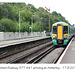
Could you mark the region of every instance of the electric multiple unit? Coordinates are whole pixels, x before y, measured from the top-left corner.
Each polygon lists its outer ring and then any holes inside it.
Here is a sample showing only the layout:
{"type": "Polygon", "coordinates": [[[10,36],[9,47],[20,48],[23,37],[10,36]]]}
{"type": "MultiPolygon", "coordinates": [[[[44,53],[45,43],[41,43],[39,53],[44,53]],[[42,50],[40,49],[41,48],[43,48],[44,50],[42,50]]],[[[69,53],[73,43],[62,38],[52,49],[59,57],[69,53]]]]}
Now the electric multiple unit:
{"type": "Polygon", "coordinates": [[[64,22],[57,22],[53,24],[52,27],[51,35],[52,39],[54,45],[67,45],[67,44],[69,40],[74,34],[73,35],[74,30],[75,29],[71,27],[71,26],[64,22]]]}

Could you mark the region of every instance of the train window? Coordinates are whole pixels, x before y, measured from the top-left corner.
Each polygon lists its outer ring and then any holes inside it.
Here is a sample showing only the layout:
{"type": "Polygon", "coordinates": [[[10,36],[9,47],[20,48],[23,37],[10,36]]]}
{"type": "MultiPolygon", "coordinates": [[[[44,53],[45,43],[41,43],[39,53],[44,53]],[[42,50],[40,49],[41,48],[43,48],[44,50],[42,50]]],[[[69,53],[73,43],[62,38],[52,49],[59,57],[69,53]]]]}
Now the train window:
{"type": "Polygon", "coordinates": [[[68,26],[64,26],[63,29],[63,33],[66,34],[68,33],[68,26]]]}
{"type": "Polygon", "coordinates": [[[57,27],[55,26],[53,26],[53,34],[57,34],[57,27]]]}

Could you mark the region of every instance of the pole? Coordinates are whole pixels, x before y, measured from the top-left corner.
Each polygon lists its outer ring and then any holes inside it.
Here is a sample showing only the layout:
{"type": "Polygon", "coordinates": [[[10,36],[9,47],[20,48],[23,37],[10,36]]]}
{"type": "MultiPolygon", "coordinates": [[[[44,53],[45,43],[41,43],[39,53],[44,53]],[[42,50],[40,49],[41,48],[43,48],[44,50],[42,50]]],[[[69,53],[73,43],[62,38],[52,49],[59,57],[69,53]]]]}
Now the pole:
{"type": "Polygon", "coordinates": [[[19,39],[20,37],[20,10],[19,12],[19,39]]]}
{"type": "MultiPolygon", "coordinates": [[[[50,12],[49,13],[49,33],[51,31],[50,28],[50,12]]],[[[50,9],[49,7],[49,12],[50,10],[50,9]]]]}
{"type": "Polygon", "coordinates": [[[23,10],[21,11],[19,11],[19,38],[21,38],[20,29],[21,29],[20,24],[20,12],[23,12],[23,10]]]}
{"type": "Polygon", "coordinates": [[[41,28],[40,21],[41,19],[39,17],[39,30],[41,34],[41,28]]]}
{"type": "Polygon", "coordinates": [[[33,31],[33,14],[32,16],[32,33],[33,31]]]}
{"type": "Polygon", "coordinates": [[[34,16],[36,15],[32,15],[32,33],[34,29],[33,28],[33,24],[34,16]]]}
{"type": "Polygon", "coordinates": [[[49,14],[49,33],[50,31],[50,12],[49,14]]]}
{"type": "Polygon", "coordinates": [[[43,17],[39,18],[39,28],[40,34],[42,30],[41,29],[41,23],[40,25],[42,18],[43,17]]]}

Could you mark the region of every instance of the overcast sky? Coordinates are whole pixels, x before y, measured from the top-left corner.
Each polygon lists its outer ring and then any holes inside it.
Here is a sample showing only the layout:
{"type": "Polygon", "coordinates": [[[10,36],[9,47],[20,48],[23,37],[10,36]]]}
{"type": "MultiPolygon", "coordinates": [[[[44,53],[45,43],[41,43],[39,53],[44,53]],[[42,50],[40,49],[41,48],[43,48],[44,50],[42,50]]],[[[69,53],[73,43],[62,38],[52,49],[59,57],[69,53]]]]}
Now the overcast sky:
{"type": "MultiPolygon", "coordinates": [[[[75,24],[75,0],[7,0],[7,2],[25,2],[27,5],[28,3],[32,4],[37,8],[41,7],[45,8],[45,5],[48,9],[49,8],[49,6],[51,11],[49,12],[55,11],[59,13],[61,13],[61,15],[65,17],[67,21],[68,20],[71,24],[75,24]]],[[[0,0],[1,1],[6,1],[4,0],[0,0]]]]}

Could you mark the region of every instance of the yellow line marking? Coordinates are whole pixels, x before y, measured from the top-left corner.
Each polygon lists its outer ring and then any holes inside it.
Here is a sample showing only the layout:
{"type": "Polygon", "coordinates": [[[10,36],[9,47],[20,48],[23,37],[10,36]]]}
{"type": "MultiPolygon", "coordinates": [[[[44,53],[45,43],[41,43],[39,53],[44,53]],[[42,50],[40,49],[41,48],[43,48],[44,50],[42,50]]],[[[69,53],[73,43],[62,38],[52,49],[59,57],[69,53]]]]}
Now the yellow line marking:
{"type": "Polygon", "coordinates": [[[12,42],[6,43],[4,43],[0,44],[0,46],[10,44],[21,42],[31,40],[36,39],[34,40],[38,39],[37,40],[41,38],[46,38],[44,37],[36,37],[38,38],[33,38],[22,40],[12,42]]]}

